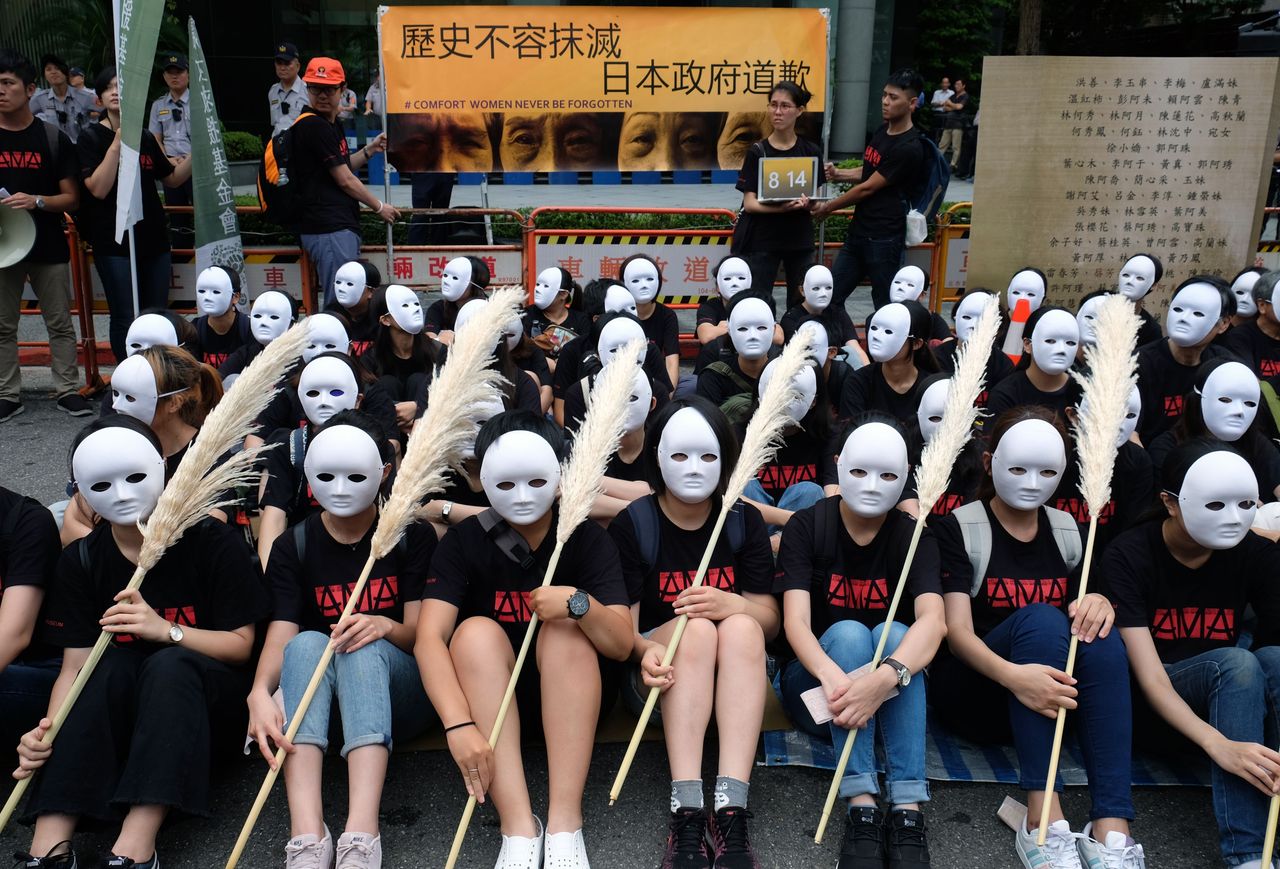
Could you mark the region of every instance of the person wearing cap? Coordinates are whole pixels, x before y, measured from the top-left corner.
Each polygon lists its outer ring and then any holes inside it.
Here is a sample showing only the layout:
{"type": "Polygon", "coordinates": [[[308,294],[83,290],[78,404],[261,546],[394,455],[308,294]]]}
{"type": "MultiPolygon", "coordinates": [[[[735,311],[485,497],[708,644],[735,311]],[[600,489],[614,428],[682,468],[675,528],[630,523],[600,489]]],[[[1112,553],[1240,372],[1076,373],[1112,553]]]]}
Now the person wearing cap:
{"type": "Polygon", "coordinates": [[[370,129],[380,129],[382,121],[382,96],[379,72],[375,72],[371,85],[366,92],[364,104],[365,105],[364,114],[370,129]]]}
{"type": "MultiPolygon", "coordinates": [[[[96,95],[90,88],[86,86],[84,70],[80,67],[70,67],[69,82],[72,89],[86,96],[91,103],[96,103],[96,95]]],[[[89,120],[95,123],[99,118],[99,114],[95,109],[90,109],[89,120]]]]}
{"type": "MultiPolygon", "coordinates": [[[[162,56],[163,76],[169,92],[152,102],[148,128],[159,144],[170,163],[176,166],[181,158],[188,157],[191,153],[189,66],[186,55],[174,52],[162,56]]],[[[190,179],[179,187],[165,188],[165,205],[190,205],[192,201],[192,185],[190,179]]]]}
{"type": "Polygon", "coordinates": [[[70,69],[66,61],[57,55],[47,54],[41,60],[43,74],[50,87],[37,91],[30,101],[29,107],[33,114],[56,127],[66,134],[73,144],[77,141],[80,132],[90,121],[94,106],[93,98],[70,86],[70,69]]]}
{"type": "Polygon", "coordinates": [[[297,184],[300,221],[296,227],[301,245],[315,267],[320,286],[324,288],[326,305],[335,301],[334,280],[337,270],[346,263],[359,258],[359,206],[363,203],[389,224],[399,218],[398,210],[374,196],[353,173],[366,164],[371,154],[386,151],[386,134],[380,134],[354,153],[349,153],[347,140],[338,119],[346,77],[341,63],[332,57],[315,57],[308,64],[302,77],[311,103],[292,126],[291,184],[297,184]]]}
{"type": "Polygon", "coordinates": [[[299,78],[300,64],[298,50],[295,44],[288,42],[277,43],[274,57],[275,69],[278,81],[269,88],[268,96],[273,137],[288,128],[300,115],[302,109],[310,104],[307,90],[303,81],[299,78]]]}

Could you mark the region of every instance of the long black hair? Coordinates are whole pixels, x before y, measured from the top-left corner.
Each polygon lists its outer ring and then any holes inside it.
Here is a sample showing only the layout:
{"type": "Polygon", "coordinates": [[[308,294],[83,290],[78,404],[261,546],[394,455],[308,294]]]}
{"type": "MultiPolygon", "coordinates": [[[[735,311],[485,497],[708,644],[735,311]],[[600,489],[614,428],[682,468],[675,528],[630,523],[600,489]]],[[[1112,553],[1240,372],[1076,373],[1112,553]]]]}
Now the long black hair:
{"type": "MultiPolygon", "coordinates": [[[[1023,335],[1023,342],[1032,343],[1035,328],[1048,312],[1055,311],[1062,311],[1074,317],[1073,313],[1062,307],[1053,305],[1043,305],[1031,314],[1025,324],[1023,335]]],[[[1028,350],[1024,350],[1014,370],[1022,371],[1027,370],[1033,361],[1033,354],[1028,350]]],[[[1099,295],[1102,291],[1096,291],[1082,300],[1081,304],[1092,296],[1099,295]]]]}
{"type": "Polygon", "coordinates": [[[729,479],[737,463],[740,447],[731,425],[721,409],[705,397],[694,395],[673,400],[651,415],[646,426],[645,441],[642,454],[644,477],[658,496],[668,490],[662,475],[657,453],[662,433],[674,414],[685,408],[693,408],[707,421],[720,446],[720,477],[714,491],[716,497],[723,496],[729,479]]]}
{"type": "Polygon", "coordinates": [[[465,256],[471,266],[470,280],[466,289],[461,297],[455,303],[442,298],[445,319],[449,321],[455,321],[458,313],[463,305],[470,301],[478,299],[483,300],[487,298],[486,291],[492,278],[488,267],[483,260],[473,256],[465,256]]]}
{"type": "MultiPolygon", "coordinates": [[[[376,377],[394,370],[396,363],[392,333],[393,327],[380,324],[371,347],[359,359],[376,377]]],[[[417,370],[426,371],[438,364],[438,349],[440,345],[428,336],[424,330],[412,336],[412,343],[409,360],[417,370]]],[[[371,319],[378,323],[383,315],[390,315],[386,297],[387,287],[379,286],[374,292],[370,305],[371,319]]]]}

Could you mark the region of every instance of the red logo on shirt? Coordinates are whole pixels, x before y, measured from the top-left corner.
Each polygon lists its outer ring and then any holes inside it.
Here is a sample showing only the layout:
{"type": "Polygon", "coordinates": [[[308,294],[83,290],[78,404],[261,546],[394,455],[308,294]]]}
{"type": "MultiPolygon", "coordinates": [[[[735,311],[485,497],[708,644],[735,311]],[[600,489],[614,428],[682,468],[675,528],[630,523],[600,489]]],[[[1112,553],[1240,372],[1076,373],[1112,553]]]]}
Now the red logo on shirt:
{"type": "Polygon", "coordinates": [[[958,507],[962,506],[965,502],[964,496],[958,494],[944,493],[935,503],[931,511],[931,515],[944,516],[949,514],[958,507]]]}
{"type": "Polygon", "coordinates": [[[864,150],[864,162],[873,169],[877,167],[882,160],[882,156],[879,151],[869,143],[864,150]]]}
{"type": "Polygon", "coordinates": [[[1236,638],[1234,609],[1209,607],[1186,607],[1175,609],[1156,609],[1150,631],[1156,640],[1172,640],[1191,639],[1233,642],[1236,638]]]}
{"type": "MultiPolygon", "coordinates": [[[[680,593],[691,585],[697,572],[670,571],[668,572],[659,572],[659,597],[665,603],[672,603],[680,593]]],[[[712,567],[708,569],[704,578],[704,585],[730,592],[735,591],[734,570],[732,566],[721,568],[712,567]]]]}
{"type": "Polygon", "coordinates": [[[1280,359],[1261,359],[1259,367],[1259,373],[1261,377],[1268,379],[1280,374],[1280,359]]]}
{"type": "Polygon", "coordinates": [[[1163,402],[1165,417],[1178,417],[1182,414],[1184,403],[1184,397],[1180,395],[1165,396],[1163,402]]]}
{"type": "Polygon", "coordinates": [[[0,168],[11,169],[40,170],[43,166],[43,156],[40,152],[30,151],[0,151],[0,168]]]}
{"type": "Polygon", "coordinates": [[[493,616],[499,623],[526,623],[530,621],[533,613],[530,604],[531,591],[495,591],[493,616]]]}
{"type": "Polygon", "coordinates": [[[1019,609],[1034,603],[1044,603],[1056,607],[1064,606],[1067,595],[1067,578],[1021,579],[988,577],[986,581],[988,604],[995,609],[1019,609]]]}
{"type": "Polygon", "coordinates": [[[204,352],[202,355],[202,362],[216,368],[220,367],[226,361],[230,354],[226,353],[220,353],[204,352]]]}
{"type": "MultiPolygon", "coordinates": [[[[195,606],[186,606],[184,607],[169,607],[155,608],[155,610],[165,621],[187,627],[196,627],[195,606]]],[[[126,633],[115,635],[115,642],[122,644],[128,644],[140,640],[136,635],[126,633]]]]}
{"type": "MultiPolygon", "coordinates": [[[[370,578],[353,613],[374,611],[394,608],[399,600],[397,575],[381,578],[370,578]]],[[[322,615],[327,618],[336,618],[340,617],[356,584],[356,582],[316,587],[314,591],[317,605],[322,615]]]]}
{"type": "MultiPolygon", "coordinates": [[[[1084,523],[1089,521],[1090,515],[1087,503],[1083,498],[1072,497],[1057,499],[1054,504],[1056,508],[1070,514],[1077,522],[1084,523]]],[[[1108,524],[1114,516],[1115,510],[1115,502],[1111,499],[1103,508],[1098,517],[1098,523],[1100,527],[1108,524]]]]}
{"type": "Polygon", "coordinates": [[[806,465],[768,465],[760,469],[757,478],[761,485],[767,490],[783,490],[795,483],[807,481],[816,483],[817,477],[816,464],[806,465]]]}
{"type": "Polygon", "coordinates": [[[351,340],[350,343],[350,354],[351,358],[355,358],[359,357],[365,353],[373,342],[367,340],[361,341],[351,340]]]}
{"type": "Polygon", "coordinates": [[[846,609],[887,610],[889,602],[887,578],[869,579],[852,578],[832,573],[829,579],[828,601],[830,605],[846,609]]]}

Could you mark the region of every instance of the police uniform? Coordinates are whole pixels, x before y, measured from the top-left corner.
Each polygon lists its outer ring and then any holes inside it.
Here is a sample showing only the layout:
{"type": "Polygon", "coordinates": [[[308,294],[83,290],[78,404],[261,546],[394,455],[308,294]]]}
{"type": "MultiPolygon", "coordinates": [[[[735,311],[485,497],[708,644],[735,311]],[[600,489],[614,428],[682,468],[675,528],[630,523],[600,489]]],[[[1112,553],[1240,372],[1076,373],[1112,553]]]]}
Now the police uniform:
{"type": "Polygon", "coordinates": [[[41,89],[30,99],[29,108],[32,113],[43,120],[59,128],[73,143],[77,141],[79,132],[92,121],[92,115],[96,113],[94,99],[68,85],[65,96],[59,100],[52,88],[41,89]]]}
{"type": "MultiPolygon", "coordinates": [[[[309,97],[303,79],[299,75],[294,81],[292,87],[287,89],[278,80],[269,88],[268,96],[273,137],[289,127],[299,115],[302,107],[309,106],[309,97]]],[[[290,43],[279,43],[276,50],[275,60],[294,60],[298,58],[297,48],[290,43]]]]}
{"type": "MultiPolygon", "coordinates": [[[[191,139],[190,90],[189,86],[179,98],[175,98],[170,90],[151,104],[148,130],[157,137],[166,155],[172,159],[190,155],[192,150],[191,139]]],[[[166,205],[192,205],[192,183],[190,179],[178,188],[166,188],[164,193],[166,205]]],[[[162,69],[167,70],[176,67],[184,71],[188,70],[188,61],[184,55],[175,53],[164,56],[162,69]]],[[[188,220],[178,220],[175,225],[184,225],[188,220]]]]}

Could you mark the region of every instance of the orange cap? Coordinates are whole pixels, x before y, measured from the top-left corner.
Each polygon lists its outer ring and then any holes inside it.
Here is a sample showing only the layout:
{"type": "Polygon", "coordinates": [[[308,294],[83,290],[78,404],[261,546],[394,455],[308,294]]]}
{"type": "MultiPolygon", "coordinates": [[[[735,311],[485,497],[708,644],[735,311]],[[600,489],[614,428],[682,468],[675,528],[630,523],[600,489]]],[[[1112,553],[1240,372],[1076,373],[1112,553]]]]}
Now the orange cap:
{"type": "Polygon", "coordinates": [[[310,60],[302,77],[304,82],[310,84],[339,86],[345,82],[345,73],[340,62],[334,58],[324,57],[315,57],[310,60]]]}

